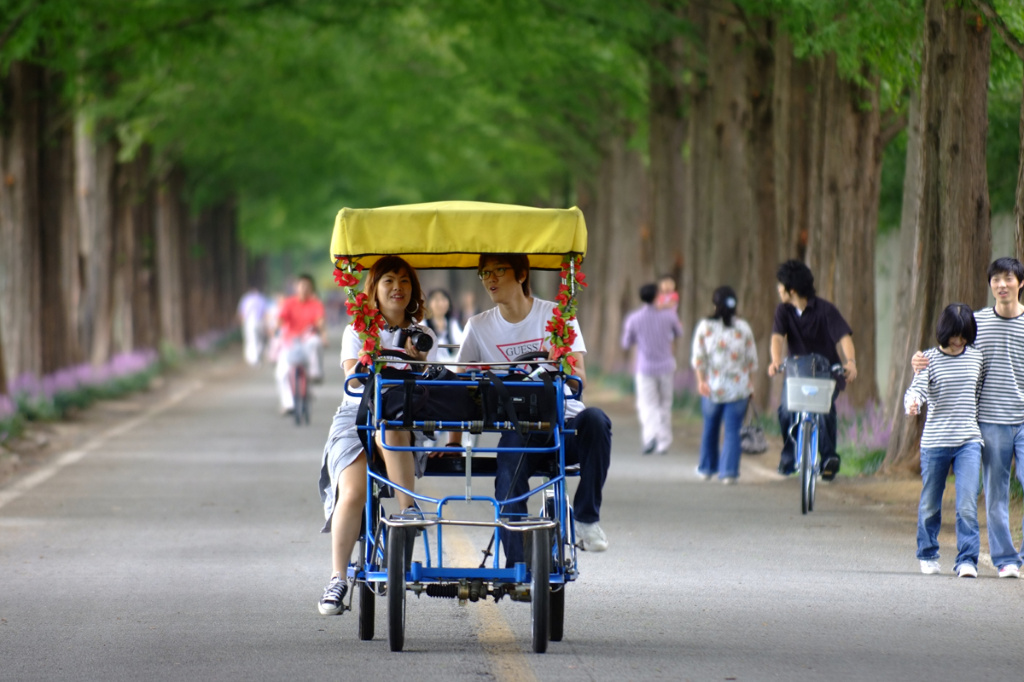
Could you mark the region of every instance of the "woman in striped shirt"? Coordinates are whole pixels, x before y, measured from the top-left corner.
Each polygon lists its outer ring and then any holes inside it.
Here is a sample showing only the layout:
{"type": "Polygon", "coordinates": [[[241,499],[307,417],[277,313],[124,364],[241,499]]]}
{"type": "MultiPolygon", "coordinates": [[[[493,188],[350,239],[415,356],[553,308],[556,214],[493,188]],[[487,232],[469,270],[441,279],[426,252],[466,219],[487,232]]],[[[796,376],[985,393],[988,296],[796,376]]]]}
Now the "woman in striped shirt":
{"type": "Polygon", "coordinates": [[[983,355],[973,345],[977,335],[977,326],[971,307],[958,302],[946,307],[938,320],[936,334],[939,346],[923,352],[929,361],[926,369],[916,374],[905,395],[904,403],[908,415],[918,415],[924,403],[930,403],[921,443],[921,464],[922,490],[919,507],[917,535],[917,554],[923,574],[939,574],[938,535],[941,523],[941,503],[950,466],[955,476],[957,555],[953,568],[959,577],[976,577],[980,543],[977,510],[981,461],[982,436],[978,423],[978,402],[983,376],[983,355]]]}

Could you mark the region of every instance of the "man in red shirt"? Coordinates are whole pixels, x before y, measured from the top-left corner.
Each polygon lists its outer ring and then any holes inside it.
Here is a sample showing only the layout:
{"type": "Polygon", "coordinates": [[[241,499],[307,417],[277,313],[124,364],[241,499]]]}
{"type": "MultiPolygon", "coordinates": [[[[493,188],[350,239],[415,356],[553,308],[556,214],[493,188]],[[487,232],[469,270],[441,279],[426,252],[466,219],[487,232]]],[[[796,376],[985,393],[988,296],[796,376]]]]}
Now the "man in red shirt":
{"type": "Polygon", "coordinates": [[[282,414],[289,414],[294,408],[294,400],[289,381],[289,370],[297,362],[305,361],[308,365],[309,378],[315,382],[322,378],[321,356],[323,347],[326,343],[326,331],[324,305],[316,295],[314,281],[309,274],[301,274],[295,282],[295,295],[284,300],[280,309],[277,326],[282,342],[275,373],[282,414]]]}

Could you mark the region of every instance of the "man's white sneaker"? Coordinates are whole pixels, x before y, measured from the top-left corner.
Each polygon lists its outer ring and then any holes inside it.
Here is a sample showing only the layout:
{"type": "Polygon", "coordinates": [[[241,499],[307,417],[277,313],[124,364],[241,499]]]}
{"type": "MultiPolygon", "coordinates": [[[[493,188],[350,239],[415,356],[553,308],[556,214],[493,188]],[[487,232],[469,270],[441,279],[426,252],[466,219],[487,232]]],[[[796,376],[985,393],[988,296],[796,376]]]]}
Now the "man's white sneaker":
{"type": "Polygon", "coordinates": [[[920,560],[920,567],[922,574],[931,575],[940,573],[940,566],[938,561],[934,560],[920,560]]]}
{"type": "Polygon", "coordinates": [[[961,578],[976,578],[978,574],[976,567],[968,563],[961,563],[956,570],[957,576],[961,578]]]}
{"type": "Polygon", "coordinates": [[[577,522],[576,527],[577,546],[586,551],[600,552],[605,551],[608,547],[608,542],[605,534],[597,522],[588,524],[588,523],[577,522]]]}
{"type": "Polygon", "coordinates": [[[998,570],[998,574],[999,578],[1020,578],[1020,571],[1017,565],[1010,564],[1000,567],[998,570]]]}

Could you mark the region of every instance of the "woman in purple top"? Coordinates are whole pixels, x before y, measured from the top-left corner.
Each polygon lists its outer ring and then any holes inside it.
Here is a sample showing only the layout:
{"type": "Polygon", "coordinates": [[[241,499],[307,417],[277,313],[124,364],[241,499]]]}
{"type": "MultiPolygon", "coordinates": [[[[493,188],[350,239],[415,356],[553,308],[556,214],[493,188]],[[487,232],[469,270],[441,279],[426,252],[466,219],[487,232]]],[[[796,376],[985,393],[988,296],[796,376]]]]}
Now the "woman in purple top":
{"type": "Polygon", "coordinates": [[[673,399],[673,388],[676,365],[675,352],[675,339],[682,335],[682,328],[674,309],[659,309],[654,302],[659,288],[654,284],[647,284],[640,288],[640,298],[644,305],[631,313],[624,322],[621,345],[624,350],[636,346],[635,386],[636,402],[641,428],[641,444],[645,455],[655,452],[666,454],[672,442],[671,414],[673,399]]]}

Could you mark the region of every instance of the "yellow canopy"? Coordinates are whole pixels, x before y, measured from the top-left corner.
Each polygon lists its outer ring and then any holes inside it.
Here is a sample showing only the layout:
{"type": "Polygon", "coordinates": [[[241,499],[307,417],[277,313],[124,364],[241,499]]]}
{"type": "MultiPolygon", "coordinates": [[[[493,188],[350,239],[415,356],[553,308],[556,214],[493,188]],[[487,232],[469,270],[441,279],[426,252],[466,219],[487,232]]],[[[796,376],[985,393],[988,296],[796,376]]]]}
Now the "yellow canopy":
{"type": "Polygon", "coordinates": [[[579,208],[551,209],[468,201],[448,201],[367,209],[344,208],[337,214],[331,244],[332,263],[341,258],[356,259],[367,268],[384,255],[401,255],[416,269],[476,269],[480,253],[520,253],[529,255],[531,268],[553,270],[560,269],[563,254],[570,253],[585,255],[587,240],[585,221],[579,208]]]}

